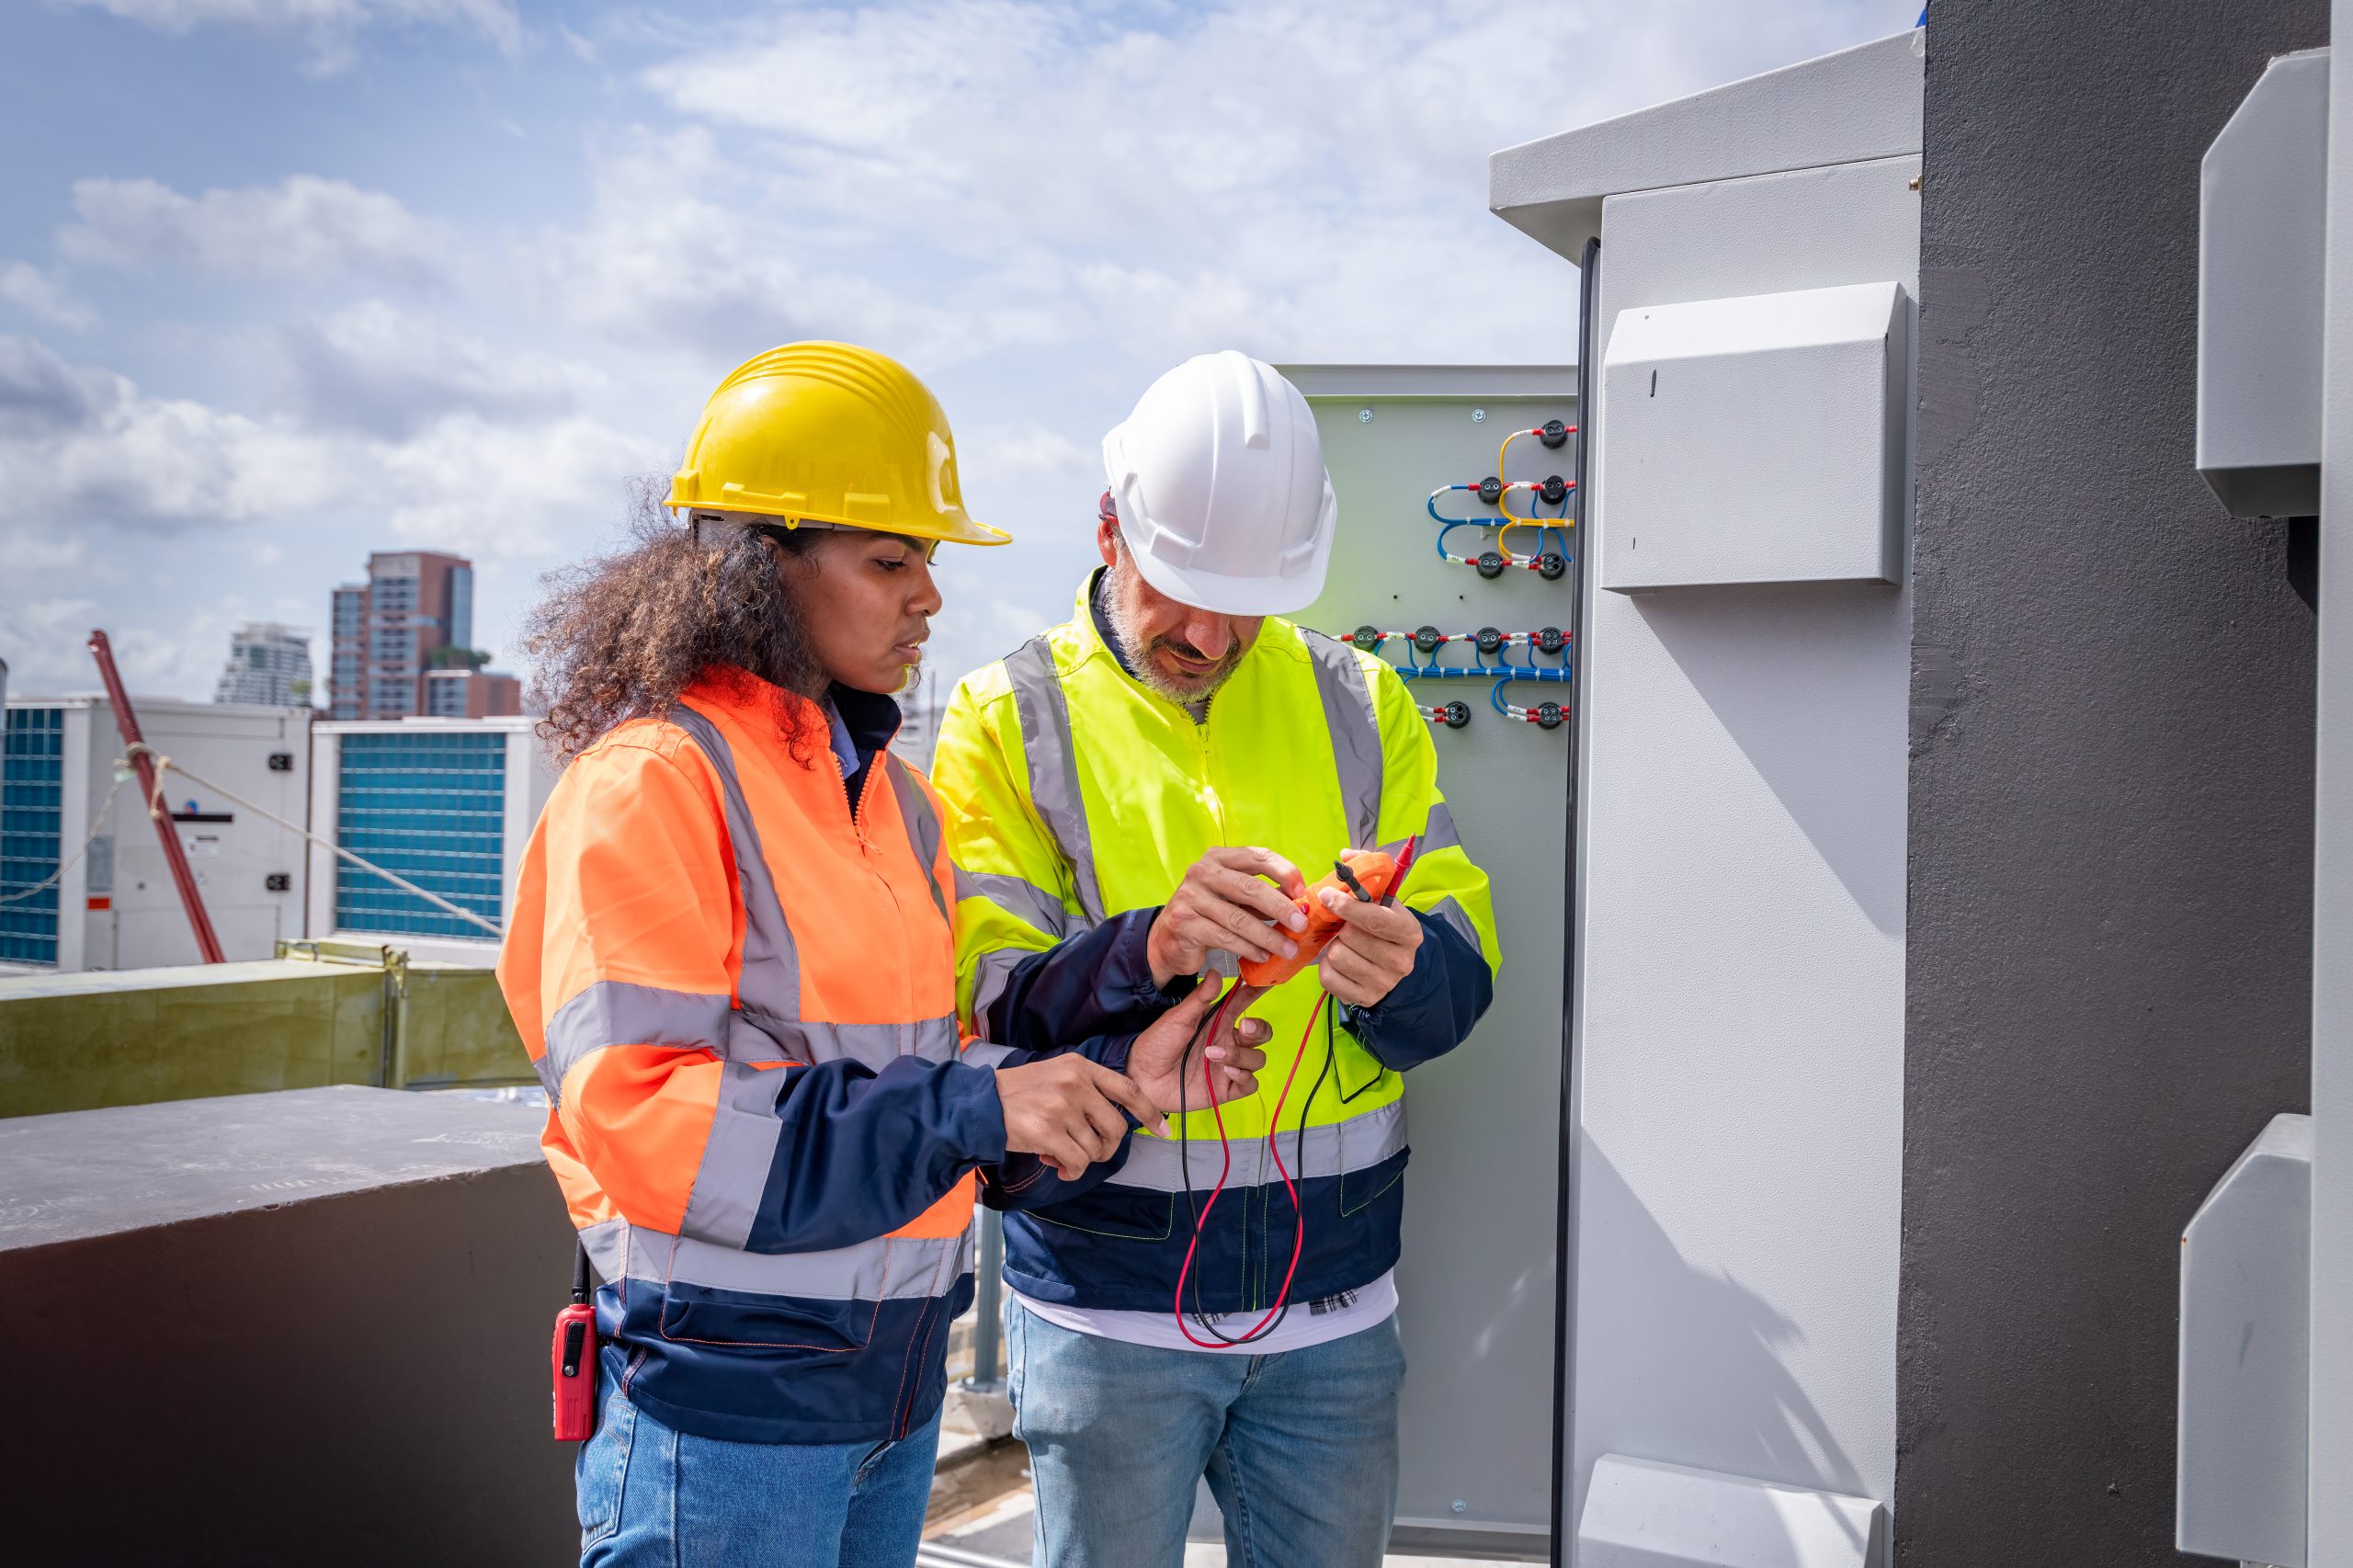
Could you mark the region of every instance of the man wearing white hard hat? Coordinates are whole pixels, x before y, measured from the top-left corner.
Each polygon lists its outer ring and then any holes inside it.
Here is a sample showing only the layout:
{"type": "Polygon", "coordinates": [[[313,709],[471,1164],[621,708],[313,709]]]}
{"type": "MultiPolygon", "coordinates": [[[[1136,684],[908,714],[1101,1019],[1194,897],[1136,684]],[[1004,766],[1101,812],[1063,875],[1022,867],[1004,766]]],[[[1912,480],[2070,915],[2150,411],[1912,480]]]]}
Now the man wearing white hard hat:
{"type": "Polygon", "coordinates": [[[1160,379],[1103,442],[1108,480],[1096,530],[1103,564],[1080,587],[1073,618],[962,682],[942,725],[935,770],[957,872],[959,1006],[983,1055],[1014,1037],[1078,1040],[1114,1070],[1125,1041],[1213,968],[1251,978],[1201,1028],[1204,1054],[1263,1044],[1267,1059],[1250,1098],[1185,1108],[1164,1139],[1139,1132],[1078,1179],[1015,1161],[983,1199],[1006,1208],[1007,1343],[1017,1430],[1032,1451],[1040,1568],[1176,1568],[1200,1478],[1221,1504],[1232,1562],[1292,1568],[1371,1568],[1384,1554],[1397,1488],[1396,1405],[1404,1367],[1393,1320],[1406,1146],[1403,1073],[1459,1045],[1489,1003],[1498,952],[1486,877],[1464,852],[1436,782],[1435,751],[1414,701],[1385,662],[1286,620],[1321,593],[1338,516],[1313,416],[1300,392],[1270,367],[1233,351],[1192,358],[1160,379]]]}

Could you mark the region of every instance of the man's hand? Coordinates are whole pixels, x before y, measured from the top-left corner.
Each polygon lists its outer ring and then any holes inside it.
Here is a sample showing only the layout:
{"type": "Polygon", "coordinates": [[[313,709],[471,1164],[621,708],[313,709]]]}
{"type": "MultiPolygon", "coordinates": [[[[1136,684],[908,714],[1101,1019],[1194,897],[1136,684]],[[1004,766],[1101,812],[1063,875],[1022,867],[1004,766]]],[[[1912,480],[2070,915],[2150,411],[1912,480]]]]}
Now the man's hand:
{"type": "Polygon", "coordinates": [[[1205,975],[1189,995],[1154,1022],[1135,1040],[1128,1056],[1128,1074],[1161,1112],[1208,1107],[1208,1074],[1215,1071],[1217,1097],[1222,1103],[1245,1097],[1256,1092],[1256,1074],[1267,1061],[1263,1048],[1272,1030],[1263,1019],[1235,1017],[1263,995],[1263,988],[1241,987],[1214,1039],[1208,1040],[1188,1058],[1188,1047],[1222,1000],[1225,983],[1216,975],[1205,975]]]}
{"type": "Polygon", "coordinates": [[[1323,987],[1337,1000],[1359,1007],[1371,1007],[1387,995],[1412,970],[1424,936],[1420,921],[1412,912],[1399,905],[1385,906],[1355,899],[1338,889],[1328,889],[1320,896],[1324,906],[1344,923],[1321,956],[1319,971],[1323,987]]]}
{"type": "Polygon", "coordinates": [[[1165,1133],[1166,1122],[1142,1090],[1126,1077],[1080,1055],[1069,1054],[1016,1067],[998,1069],[994,1075],[1005,1120],[1007,1152],[1036,1153],[1064,1180],[1076,1180],[1090,1165],[1111,1157],[1129,1131],[1120,1108],[1133,1114],[1146,1127],[1165,1133]]]}
{"type": "Polygon", "coordinates": [[[1154,921],[1147,937],[1147,954],[1155,983],[1165,986],[1177,976],[1201,972],[1211,949],[1225,949],[1246,960],[1294,956],[1298,949],[1275,926],[1294,933],[1305,930],[1305,919],[1290,901],[1303,893],[1306,884],[1296,866],[1264,848],[1214,847],[1193,865],[1154,921]]]}

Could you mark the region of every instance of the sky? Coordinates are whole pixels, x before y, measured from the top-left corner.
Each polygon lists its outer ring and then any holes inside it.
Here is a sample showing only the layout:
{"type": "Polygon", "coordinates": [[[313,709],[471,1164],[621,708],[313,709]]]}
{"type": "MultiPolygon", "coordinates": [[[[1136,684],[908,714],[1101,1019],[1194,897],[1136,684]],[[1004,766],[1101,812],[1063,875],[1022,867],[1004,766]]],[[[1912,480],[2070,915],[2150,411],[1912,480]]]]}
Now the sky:
{"type": "Polygon", "coordinates": [[[1485,210],[1490,152],[1906,28],[1917,0],[1240,0],[1240,4],[1048,5],[1021,0],[654,6],[471,0],[9,0],[0,10],[0,645],[17,694],[93,689],[85,632],[108,630],[134,692],[210,699],[236,622],[277,619],[324,631],[333,585],[362,576],[370,550],[445,549],[476,562],[475,643],[521,674],[520,628],[548,574],[622,542],[635,487],[667,477],[710,389],[738,362],[794,338],[846,338],[899,357],[935,390],[952,419],[968,508],[1017,536],[1007,548],[943,550],[931,664],[945,685],[1065,615],[1092,553],[1100,438],[1157,375],[1190,355],[1233,347],[1274,362],[1569,363],[1574,358],[1574,269],[1485,210]]]}

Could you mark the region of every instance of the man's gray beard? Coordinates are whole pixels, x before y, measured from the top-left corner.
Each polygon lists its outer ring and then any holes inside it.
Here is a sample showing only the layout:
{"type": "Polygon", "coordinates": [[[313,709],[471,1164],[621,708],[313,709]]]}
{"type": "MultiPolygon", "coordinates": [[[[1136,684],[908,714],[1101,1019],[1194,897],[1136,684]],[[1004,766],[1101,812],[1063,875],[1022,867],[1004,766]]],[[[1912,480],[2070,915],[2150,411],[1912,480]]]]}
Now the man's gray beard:
{"type": "Polygon", "coordinates": [[[1105,617],[1131,666],[1130,673],[1138,683],[1181,709],[1206,702],[1231,677],[1240,662],[1238,655],[1228,658],[1213,677],[1190,687],[1178,686],[1163,675],[1152,662],[1150,645],[1134,626],[1128,600],[1125,574],[1133,570],[1122,545],[1120,560],[1110,567],[1104,585],[1105,617]]]}

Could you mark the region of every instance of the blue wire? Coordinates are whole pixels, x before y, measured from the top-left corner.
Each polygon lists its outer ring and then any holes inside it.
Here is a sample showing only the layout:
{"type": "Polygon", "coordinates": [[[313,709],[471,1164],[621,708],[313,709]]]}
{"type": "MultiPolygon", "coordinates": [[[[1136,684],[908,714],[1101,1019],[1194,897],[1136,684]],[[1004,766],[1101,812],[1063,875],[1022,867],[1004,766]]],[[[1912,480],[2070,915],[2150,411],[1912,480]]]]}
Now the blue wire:
{"type": "Polygon", "coordinates": [[[1438,494],[1451,492],[1472,492],[1476,487],[1465,484],[1454,484],[1442,487],[1429,495],[1426,501],[1426,509],[1433,520],[1442,525],[1457,525],[1477,522],[1479,519],[1448,517],[1436,511],[1436,499],[1438,494]]]}

